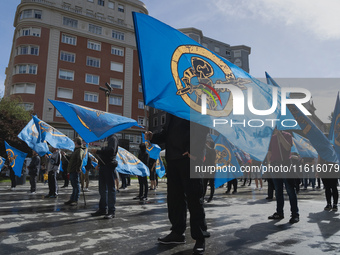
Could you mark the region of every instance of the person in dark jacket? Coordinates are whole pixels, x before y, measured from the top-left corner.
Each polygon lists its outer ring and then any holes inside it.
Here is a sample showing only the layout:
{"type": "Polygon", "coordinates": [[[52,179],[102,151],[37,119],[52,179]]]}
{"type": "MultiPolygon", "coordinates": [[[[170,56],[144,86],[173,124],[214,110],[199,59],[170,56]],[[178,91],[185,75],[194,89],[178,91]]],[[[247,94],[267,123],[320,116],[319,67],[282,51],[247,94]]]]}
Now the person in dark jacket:
{"type": "Polygon", "coordinates": [[[35,194],[36,192],[36,187],[37,177],[40,170],[40,158],[37,152],[33,151],[31,161],[28,167],[30,179],[30,186],[31,184],[30,192],[31,194],[35,194]]]}
{"type": "MultiPolygon", "coordinates": [[[[147,176],[138,176],[139,188],[139,195],[134,198],[135,199],[140,199],[140,201],[145,201],[147,200],[148,192],[148,185],[147,176]],[[144,189],[144,194],[143,192],[144,189]]],[[[140,151],[138,157],[146,166],[149,166],[149,155],[146,150],[146,146],[145,143],[143,143],[139,145],[140,151]]]]}
{"type": "Polygon", "coordinates": [[[72,206],[78,204],[78,202],[80,195],[80,172],[82,171],[82,167],[83,159],[85,155],[84,150],[82,147],[82,140],[80,137],[76,137],[74,141],[75,145],[75,149],[71,155],[69,160],[67,172],[69,173],[70,179],[71,184],[73,189],[69,200],[63,204],[72,206]]]}
{"type": "Polygon", "coordinates": [[[96,212],[90,215],[95,216],[105,215],[104,218],[107,219],[111,219],[115,217],[116,190],[115,187],[115,177],[116,179],[115,169],[118,164],[116,157],[118,150],[118,140],[117,136],[113,134],[108,137],[104,143],[104,147],[100,150],[92,150],[92,153],[97,155],[98,160],[99,164],[99,191],[100,195],[99,208],[96,212]]]}
{"type": "Polygon", "coordinates": [[[165,237],[158,239],[159,243],[164,244],[178,244],[185,243],[185,237],[187,206],[190,213],[190,224],[191,236],[196,242],[193,251],[196,254],[203,254],[205,247],[205,238],[209,237],[210,235],[207,229],[203,204],[203,197],[204,191],[202,178],[190,178],[190,172],[194,172],[194,166],[201,166],[203,162],[204,150],[206,139],[209,129],[198,124],[182,119],[167,113],[165,125],[160,133],[153,134],[150,132],[145,132],[145,138],[151,142],[157,144],[165,143],[167,168],[167,195],[168,215],[171,225],[171,233],[165,237]]]}

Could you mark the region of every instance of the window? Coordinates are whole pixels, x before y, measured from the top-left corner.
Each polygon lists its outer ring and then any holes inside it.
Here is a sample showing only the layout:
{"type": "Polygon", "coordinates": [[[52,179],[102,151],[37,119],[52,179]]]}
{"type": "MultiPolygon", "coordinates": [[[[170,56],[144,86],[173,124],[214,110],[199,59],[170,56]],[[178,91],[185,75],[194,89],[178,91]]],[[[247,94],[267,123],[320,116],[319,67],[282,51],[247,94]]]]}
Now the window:
{"type": "Polygon", "coordinates": [[[119,4],[118,5],[118,12],[120,12],[124,13],[124,6],[119,4]]]}
{"type": "Polygon", "coordinates": [[[86,0],[89,2],[94,2],[94,0],[86,0]]]}
{"type": "Polygon", "coordinates": [[[138,92],[142,92],[141,93],[143,92],[142,85],[140,84],[138,84],[138,92]]]}
{"type": "Polygon", "coordinates": [[[29,94],[35,94],[35,90],[36,86],[35,84],[27,83],[19,83],[21,84],[16,84],[12,85],[11,90],[11,94],[16,94],[20,93],[29,94]]]}
{"type": "Polygon", "coordinates": [[[84,101],[93,102],[98,102],[98,95],[97,93],[85,92],[84,97],[84,101]]]}
{"type": "Polygon", "coordinates": [[[226,50],[226,56],[230,57],[231,56],[231,52],[228,50],[226,50]]]}
{"type": "Polygon", "coordinates": [[[138,100],[138,108],[140,109],[144,109],[144,104],[143,100],[138,100]]]}
{"type": "Polygon", "coordinates": [[[124,40],[125,37],[123,32],[115,31],[117,30],[112,30],[112,38],[119,40],[124,40]]]}
{"type": "Polygon", "coordinates": [[[18,47],[17,48],[17,55],[39,55],[39,48],[38,46],[28,45],[22,45],[18,47]]]}
{"type": "Polygon", "coordinates": [[[39,28],[35,28],[29,27],[31,28],[22,28],[19,33],[19,36],[35,36],[40,37],[41,31],[41,29],[39,28]]]}
{"type": "Polygon", "coordinates": [[[114,2],[108,1],[108,8],[113,9],[114,9],[114,2]]]}
{"type": "Polygon", "coordinates": [[[34,107],[34,103],[19,103],[18,105],[22,107],[27,111],[33,111],[34,107]]]}
{"type": "Polygon", "coordinates": [[[32,9],[28,9],[23,11],[20,13],[19,19],[33,18],[40,19],[42,18],[42,11],[40,10],[32,9]]]}
{"type": "Polygon", "coordinates": [[[75,36],[65,35],[67,34],[62,34],[62,43],[70,44],[72,45],[76,45],[76,38],[75,36]]]}
{"type": "Polygon", "coordinates": [[[78,26],[78,20],[72,19],[67,17],[63,17],[63,25],[72,27],[77,28],[78,26]]]}
{"type": "MultiPolygon", "coordinates": [[[[61,113],[56,109],[56,113],[55,116],[58,117],[63,117],[61,113]]],[[[59,129],[57,129],[61,132],[63,132],[59,129]]],[[[65,133],[64,132],[64,134],[65,134],[65,133]]]]}
{"type": "Polygon", "coordinates": [[[120,56],[124,56],[124,49],[118,47],[112,46],[111,47],[111,54],[117,55],[120,56]]]}
{"type": "Polygon", "coordinates": [[[122,63],[112,62],[111,61],[111,65],[110,70],[119,72],[123,72],[123,65],[122,63]]]}
{"type": "Polygon", "coordinates": [[[157,127],[158,125],[158,118],[156,117],[154,118],[153,119],[153,127],[157,127]]]}
{"type": "Polygon", "coordinates": [[[99,85],[99,76],[90,74],[86,74],[86,80],[85,82],[90,84],[99,85]]]}
{"type": "Polygon", "coordinates": [[[88,10],[87,8],[86,12],[86,16],[93,17],[94,17],[94,14],[92,10],[88,10]]]}
{"type": "Polygon", "coordinates": [[[74,73],[73,71],[69,71],[60,69],[59,72],[59,79],[69,80],[73,81],[74,79],[74,73]]]}
{"type": "Polygon", "coordinates": [[[100,20],[105,20],[104,15],[105,14],[97,13],[96,14],[96,18],[100,20]]]}
{"type": "Polygon", "coordinates": [[[122,104],[122,97],[120,96],[110,96],[109,100],[109,104],[114,105],[116,105],[121,106],[122,104]]]}
{"type": "Polygon", "coordinates": [[[20,65],[16,65],[13,70],[13,74],[37,74],[37,65],[31,64],[18,64],[20,65]]]}
{"type": "Polygon", "coordinates": [[[166,121],[166,115],[162,115],[161,118],[161,125],[164,125],[166,121]]]}
{"type": "Polygon", "coordinates": [[[135,141],[134,137],[135,139],[135,135],[127,134],[125,134],[125,139],[127,139],[132,143],[136,142],[135,141]]]}
{"type": "Polygon", "coordinates": [[[136,135],[136,143],[138,144],[142,143],[142,137],[138,135],[136,135]]]}
{"type": "Polygon", "coordinates": [[[154,114],[158,113],[158,109],[154,108],[153,109],[154,114]]]}
{"type": "Polygon", "coordinates": [[[122,89],[123,87],[123,81],[121,80],[111,78],[110,81],[110,86],[113,88],[118,89],[122,89]]]}
{"type": "Polygon", "coordinates": [[[58,88],[57,93],[57,97],[62,98],[68,99],[72,99],[73,97],[73,90],[71,89],[62,88],[58,88]]]}
{"type": "Polygon", "coordinates": [[[60,56],[60,60],[73,63],[75,62],[75,55],[74,53],[70,53],[61,51],[60,56]]]}
{"type": "Polygon", "coordinates": [[[88,40],[87,48],[90,49],[98,51],[101,51],[101,43],[96,42],[88,40]]]}
{"type": "Polygon", "coordinates": [[[98,5],[103,6],[104,6],[104,0],[98,0],[98,5]]]}
{"type": "Polygon", "coordinates": [[[138,124],[140,125],[144,125],[145,121],[144,117],[138,117],[138,124]]]}
{"type": "Polygon", "coordinates": [[[216,46],[215,45],[214,51],[218,53],[220,52],[220,48],[216,46]]]}
{"type": "Polygon", "coordinates": [[[235,50],[234,53],[234,58],[241,57],[241,51],[239,50],[235,50]]]}
{"type": "Polygon", "coordinates": [[[89,32],[96,34],[102,35],[100,34],[102,34],[102,27],[91,24],[89,24],[89,32]]]}
{"type": "Polygon", "coordinates": [[[114,17],[110,16],[108,16],[108,18],[109,22],[114,23],[114,17]]]}
{"type": "Polygon", "coordinates": [[[100,59],[95,58],[91,57],[88,56],[87,58],[86,65],[89,66],[95,67],[99,68],[100,66],[100,59]]]}

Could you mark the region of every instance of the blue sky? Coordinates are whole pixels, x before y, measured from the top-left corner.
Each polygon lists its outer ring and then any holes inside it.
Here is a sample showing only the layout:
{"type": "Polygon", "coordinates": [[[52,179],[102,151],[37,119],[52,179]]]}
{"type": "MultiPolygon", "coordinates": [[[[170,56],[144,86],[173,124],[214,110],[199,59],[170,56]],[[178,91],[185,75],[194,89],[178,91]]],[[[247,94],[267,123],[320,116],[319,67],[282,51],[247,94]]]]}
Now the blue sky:
{"type": "MultiPolygon", "coordinates": [[[[251,47],[250,64],[250,74],[257,78],[265,78],[265,70],[274,78],[281,78],[279,84],[283,86],[305,87],[311,91],[318,115],[324,122],[335,106],[336,93],[340,88],[340,0],[331,0],[231,0],[143,0],[150,15],[175,28],[195,27],[201,30],[205,36],[233,45],[246,45],[251,47]],[[313,81],[304,78],[321,78],[313,81]],[[301,78],[294,80],[287,78],[301,78]]],[[[5,70],[7,66],[13,38],[13,23],[16,7],[21,0],[1,1],[1,20],[2,42],[0,64],[0,93],[4,90],[5,70]]]]}

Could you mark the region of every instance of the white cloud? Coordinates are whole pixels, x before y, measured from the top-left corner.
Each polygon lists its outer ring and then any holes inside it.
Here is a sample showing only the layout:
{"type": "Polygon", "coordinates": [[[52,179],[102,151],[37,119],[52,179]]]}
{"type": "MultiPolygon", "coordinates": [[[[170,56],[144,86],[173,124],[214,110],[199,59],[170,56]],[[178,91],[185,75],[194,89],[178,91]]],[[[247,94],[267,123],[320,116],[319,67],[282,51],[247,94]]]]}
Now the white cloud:
{"type": "Polygon", "coordinates": [[[260,19],[264,22],[269,23],[274,23],[278,22],[284,25],[295,26],[297,29],[307,31],[313,34],[321,40],[336,39],[340,39],[340,14],[340,1],[336,0],[283,0],[231,0],[211,0],[219,10],[227,15],[231,15],[242,19],[247,18],[260,19]]]}

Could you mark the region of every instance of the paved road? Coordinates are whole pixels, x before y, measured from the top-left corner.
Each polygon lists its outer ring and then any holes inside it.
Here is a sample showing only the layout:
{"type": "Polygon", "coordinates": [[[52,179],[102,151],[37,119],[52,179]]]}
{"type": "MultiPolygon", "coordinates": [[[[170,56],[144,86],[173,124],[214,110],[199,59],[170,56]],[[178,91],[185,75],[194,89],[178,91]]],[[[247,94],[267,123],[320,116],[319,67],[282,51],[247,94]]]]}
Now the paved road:
{"type": "MultiPolygon", "coordinates": [[[[91,181],[90,186],[90,192],[86,192],[86,207],[81,194],[79,205],[75,207],[66,206],[62,203],[67,201],[71,192],[71,188],[61,189],[59,197],[55,199],[46,199],[42,197],[49,192],[47,186],[39,182],[37,195],[28,195],[29,183],[17,186],[17,191],[9,191],[9,183],[0,183],[0,254],[73,254],[136,254],[141,255],[166,254],[191,254],[194,242],[191,238],[189,228],[186,232],[187,243],[179,246],[166,246],[157,244],[157,238],[169,233],[169,223],[167,218],[166,199],[166,182],[160,182],[158,191],[150,191],[149,199],[145,204],[132,199],[137,193],[138,184],[134,181],[129,188],[120,192],[117,196],[117,205],[116,218],[112,220],[106,220],[101,217],[91,217],[90,213],[96,211],[99,197],[97,190],[97,181],[91,181]]],[[[323,190],[314,191],[310,190],[299,192],[300,222],[293,225],[289,224],[289,204],[286,200],[285,213],[286,218],[280,221],[270,221],[266,218],[275,211],[275,201],[266,201],[266,185],[263,191],[255,190],[251,187],[239,187],[238,194],[225,195],[225,188],[217,189],[215,199],[210,203],[206,203],[206,216],[211,237],[207,241],[207,254],[253,254],[257,255],[270,254],[280,255],[285,254],[340,254],[340,221],[339,212],[324,212],[325,200],[323,190]]]]}

